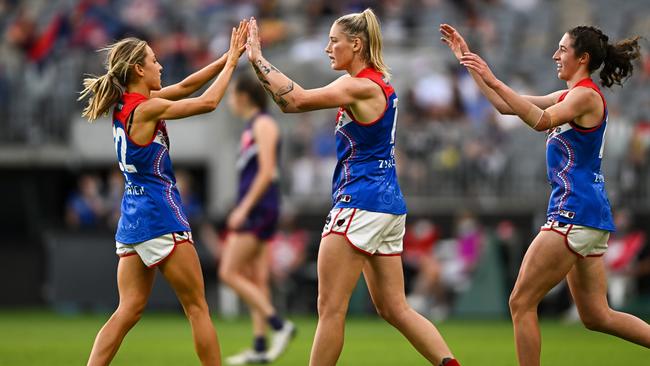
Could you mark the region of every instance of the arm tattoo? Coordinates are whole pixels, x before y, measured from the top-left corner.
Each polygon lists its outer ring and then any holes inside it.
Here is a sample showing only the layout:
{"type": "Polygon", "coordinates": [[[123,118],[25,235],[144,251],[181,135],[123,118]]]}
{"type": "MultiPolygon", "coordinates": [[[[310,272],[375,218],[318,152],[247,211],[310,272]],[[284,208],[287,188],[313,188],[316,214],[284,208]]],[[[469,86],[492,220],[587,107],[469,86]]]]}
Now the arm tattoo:
{"type": "Polygon", "coordinates": [[[265,77],[272,71],[280,72],[272,65],[265,66],[260,59],[256,61],[256,62],[252,64],[258,78],[267,92],[278,106],[285,108],[289,104],[282,96],[288,93],[293,90],[293,82],[291,82],[286,86],[279,89],[277,93],[275,93],[271,90],[271,86],[269,81],[265,77]]]}
{"type": "Polygon", "coordinates": [[[282,96],[289,93],[290,92],[294,89],[294,85],[293,81],[291,81],[284,87],[279,88],[277,92],[276,91],[276,96],[282,96]]]}

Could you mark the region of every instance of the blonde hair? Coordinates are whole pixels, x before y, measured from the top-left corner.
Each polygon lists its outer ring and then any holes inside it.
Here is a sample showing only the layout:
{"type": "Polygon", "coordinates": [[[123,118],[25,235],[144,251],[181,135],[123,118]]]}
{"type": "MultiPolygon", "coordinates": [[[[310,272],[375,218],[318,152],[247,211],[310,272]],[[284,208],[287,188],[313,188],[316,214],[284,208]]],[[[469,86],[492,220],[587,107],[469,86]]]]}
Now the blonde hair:
{"type": "Polygon", "coordinates": [[[388,79],[390,78],[389,67],[384,63],[382,53],[382,40],[379,20],[371,9],[368,8],[361,13],[356,13],[345,15],[337,19],[334,23],[340,25],[344,34],[349,37],[357,37],[361,39],[363,44],[362,51],[362,58],[374,68],[381,73],[388,79]]]}
{"type": "Polygon", "coordinates": [[[143,65],[146,55],[146,42],[137,38],[130,37],[121,40],[113,44],[99,50],[99,52],[108,51],[108,53],[105,65],[106,73],[100,76],[92,76],[84,79],[83,82],[84,89],[80,94],[79,100],[89,97],[88,103],[82,112],[82,116],[87,118],[89,122],[93,122],[98,118],[107,114],[112,106],[120,100],[124,89],[128,84],[131,74],[132,67],[136,64],[143,65]]]}

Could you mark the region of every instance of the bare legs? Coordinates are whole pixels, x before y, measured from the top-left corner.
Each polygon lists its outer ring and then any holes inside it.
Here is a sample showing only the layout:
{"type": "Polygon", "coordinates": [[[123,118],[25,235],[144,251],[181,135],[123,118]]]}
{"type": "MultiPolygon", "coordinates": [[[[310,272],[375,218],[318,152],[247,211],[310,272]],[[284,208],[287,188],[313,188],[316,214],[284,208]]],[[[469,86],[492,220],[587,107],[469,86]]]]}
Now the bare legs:
{"type": "MultiPolygon", "coordinates": [[[[205,300],[203,280],[197,255],[193,246],[181,243],[167,260],[160,265],[160,270],[175,291],[191,324],[196,350],[202,365],[220,365],[220,352],[216,334],[209,316],[207,304],[205,300]]],[[[118,266],[118,286],[120,301],[118,308],[99,332],[96,338],[87,365],[107,365],[111,362],[127,332],[135,325],[140,318],[145,307],[152,287],[156,269],[147,268],[137,255],[120,258],[118,266]]]]}
{"type": "Polygon", "coordinates": [[[645,347],[650,348],[650,325],[642,320],[632,315],[611,309],[607,301],[607,283],[604,263],[602,257],[594,257],[578,261],[567,277],[570,289],[583,323],[588,329],[613,335],[645,347]]]}
{"type": "Polygon", "coordinates": [[[97,334],[88,362],[88,366],[107,365],[111,362],[128,331],[138,322],[145,307],[152,288],[156,269],[150,269],[145,266],[137,255],[120,258],[117,273],[118,290],[120,298],[118,308],[97,334]]]}
{"type": "Polygon", "coordinates": [[[175,291],[178,298],[192,327],[192,333],[195,345],[195,349],[203,365],[221,365],[221,355],[216,333],[211,320],[207,303],[205,299],[204,284],[199,261],[193,245],[182,244],[178,246],[172,256],[160,266],[160,270],[175,291]]]}
{"type": "Polygon", "coordinates": [[[260,252],[261,248],[256,237],[249,233],[238,233],[230,236],[228,245],[222,261],[219,275],[222,280],[233,289],[245,301],[252,311],[257,312],[265,319],[275,314],[275,310],[269,298],[267,291],[260,288],[251,278],[252,277],[245,272],[256,259],[260,252]]]}
{"type": "Polygon", "coordinates": [[[570,288],[582,320],[586,327],[590,329],[615,335],[646,347],[650,347],[650,325],[631,315],[615,311],[609,308],[606,296],[607,291],[605,273],[602,257],[579,258],[568,250],[562,236],[553,232],[542,231],[536,237],[525,255],[515,287],[510,298],[510,306],[515,336],[515,342],[519,364],[523,366],[540,366],[541,340],[537,314],[537,307],[547,292],[567,276],[570,288]]]}
{"type": "Polygon", "coordinates": [[[330,235],[322,239],[318,259],[319,294],[318,301],[319,320],[311,352],[310,365],[335,365],[340,355],[343,345],[345,319],[351,294],[362,271],[366,280],[376,307],[380,315],[399,330],[414,346],[421,354],[431,362],[437,364],[445,357],[452,357],[447,346],[433,324],[415,312],[406,302],[404,291],[403,275],[400,257],[369,257],[353,249],[343,236],[330,235]]]}

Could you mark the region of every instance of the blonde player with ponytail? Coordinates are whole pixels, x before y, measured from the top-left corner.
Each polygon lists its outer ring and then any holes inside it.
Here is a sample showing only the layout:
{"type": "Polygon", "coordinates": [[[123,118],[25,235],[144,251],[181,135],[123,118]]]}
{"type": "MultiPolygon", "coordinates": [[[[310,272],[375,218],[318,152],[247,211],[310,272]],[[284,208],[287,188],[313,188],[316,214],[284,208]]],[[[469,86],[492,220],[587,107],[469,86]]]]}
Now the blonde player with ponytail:
{"type": "Polygon", "coordinates": [[[243,20],[237,29],[233,28],[229,50],[223,57],[177,84],[162,89],[160,79],[162,67],[145,41],[134,38],[123,39],[105,49],[108,53],[105,76],[84,79],[85,88],[80,98],[91,97],[82,114],[91,122],[113,110],[113,134],[118,164],[125,177],[125,189],[116,236],[116,253],[120,258],[117,271],[119,306],[97,335],[87,365],[109,365],[126,334],[140,319],[152,289],[157,267],[174,290],[190,322],[196,351],[202,365],[221,365],[221,357],[218,342],[205,299],[203,278],[197,254],[194,248],[190,228],[182,208],[169,153],[170,146],[165,120],[176,119],[208,112],[214,110],[223,96],[239,58],[243,52],[249,23],[243,20]],[[201,96],[183,99],[198,89],[217,74],[217,78],[201,96]]]}
{"type": "Polygon", "coordinates": [[[432,365],[459,366],[436,327],[412,309],[406,302],[401,257],[406,211],[404,199],[397,180],[394,152],[398,98],[389,81],[390,75],[382,57],[382,39],[378,20],[369,8],[361,13],[345,15],[334,22],[329,33],[329,42],[325,51],[331,61],[331,68],[347,73],[327,86],[308,90],[304,89],[282,73],[262,56],[256,22],[251,18],[248,47],[248,57],[261,83],[282,111],[292,113],[331,108],[339,108],[335,123],[338,162],[335,170],[332,195],[333,206],[325,222],[318,258],[319,295],[318,302],[319,320],[311,352],[310,365],[335,365],[342,351],[345,319],[350,296],[362,272],[379,314],[402,333],[432,365]]]}

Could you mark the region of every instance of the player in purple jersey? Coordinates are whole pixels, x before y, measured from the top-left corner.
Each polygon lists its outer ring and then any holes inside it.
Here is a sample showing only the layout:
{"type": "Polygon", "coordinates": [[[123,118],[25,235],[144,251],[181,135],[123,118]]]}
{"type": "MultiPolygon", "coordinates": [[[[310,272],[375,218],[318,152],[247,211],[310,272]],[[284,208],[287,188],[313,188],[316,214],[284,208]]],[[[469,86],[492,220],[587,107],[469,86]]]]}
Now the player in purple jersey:
{"type": "Polygon", "coordinates": [[[342,350],[346,314],[350,297],[362,272],[378,313],[401,332],[428,361],[436,365],[459,365],[434,325],[411,308],[406,302],[401,257],[406,209],[395,172],[394,146],[397,115],[397,96],[388,82],[389,74],[382,57],[382,42],[379,23],[372,10],[367,9],[361,13],[350,14],[337,19],[331,27],[326,51],[334,70],[346,71],[345,75],[324,87],[308,90],[304,89],[279,71],[262,56],[256,22],[251,19],[248,49],[249,59],[260,81],[283,111],[292,113],[331,108],[339,108],[334,126],[337,145],[338,164],[334,174],[333,206],[324,228],[318,256],[318,271],[319,287],[318,308],[319,318],[310,358],[310,365],[335,365],[342,350]]]}
{"type": "Polygon", "coordinates": [[[229,233],[220,266],[220,278],[235,291],[250,307],[253,326],[253,347],[226,359],[227,364],[265,363],[275,360],[287,346],[289,340],[295,331],[293,323],[280,318],[271,302],[269,283],[269,269],[267,244],[276,232],[279,214],[280,196],[278,180],[278,159],[280,140],[278,127],[274,119],[266,113],[267,103],[267,95],[255,78],[243,75],[236,80],[228,101],[231,112],[247,122],[241,137],[237,165],[239,173],[239,187],[237,204],[228,218],[229,233]],[[265,335],[267,321],[273,331],[272,342],[268,349],[265,335]]]}
{"type": "Polygon", "coordinates": [[[602,256],[606,250],[609,232],[614,230],[600,166],[603,153],[604,136],[607,120],[607,110],[604,97],[591,78],[592,73],[602,67],[599,77],[602,86],[620,85],[631,75],[633,67],[631,61],[639,57],[638,37],[611,44],[601,30],[590,26],[578,26],[564,34],[553,57],[557,65],[558,78],[567,82],[567,90],[561,90],[545,96],[520,96],[493,75],[487,64],[478,56],[470,52],[464,40],[453,27],[443,24],[440,28],[442,40],[469,71],[480,89],[501,114],[516,114],[532,129],[547,132],[547,168],[552,190],[548,211],[548,221],[528,248],[509,302],[513,321],[517,354],[520,365],[540,365],[541,340],[537,312],[538,303],[557,283],[566,278],[583,323],[589,329],[611,334],[646,347],[650,347],[650,325],[632,315],[612,310],[607,301],[607,284],[605,267],[602,256]]]}
{"type": "Polygon", "coordinates": [[[160,82],[162,67],[146,42],[135,38],[124,39],[107,48],[106,74],[96,78],[84,79],[85,88],[80,98],[91,97],[82,114],[92,122],[115,106],[113,117],[113,133],[119,165],[125,177],[125,191],[116,238],[117,253],[120,257],[117,272],[119,306],[97,335],[87,365],[106,365],[110,363],[127,333],[140,319],[152,289],[157,266],[175,291],[191,324],[196,351],[202,365],[221,365],[220,350],[205,298],[203,278],[197,254],[193,246],[180,244],[192,243],[188,225],[182,210],[168,153],[169,145],[164,120],[181,118],[213,111],[223,96],[239,58],[245,49],[248,21],[242,21],[237,29],[233,28],[228,52],[221,58],[177,84],[162,88],[160,82]],[[200,97],[186,98],[210,80],[218,74],[217,78],[200,97]]]}

